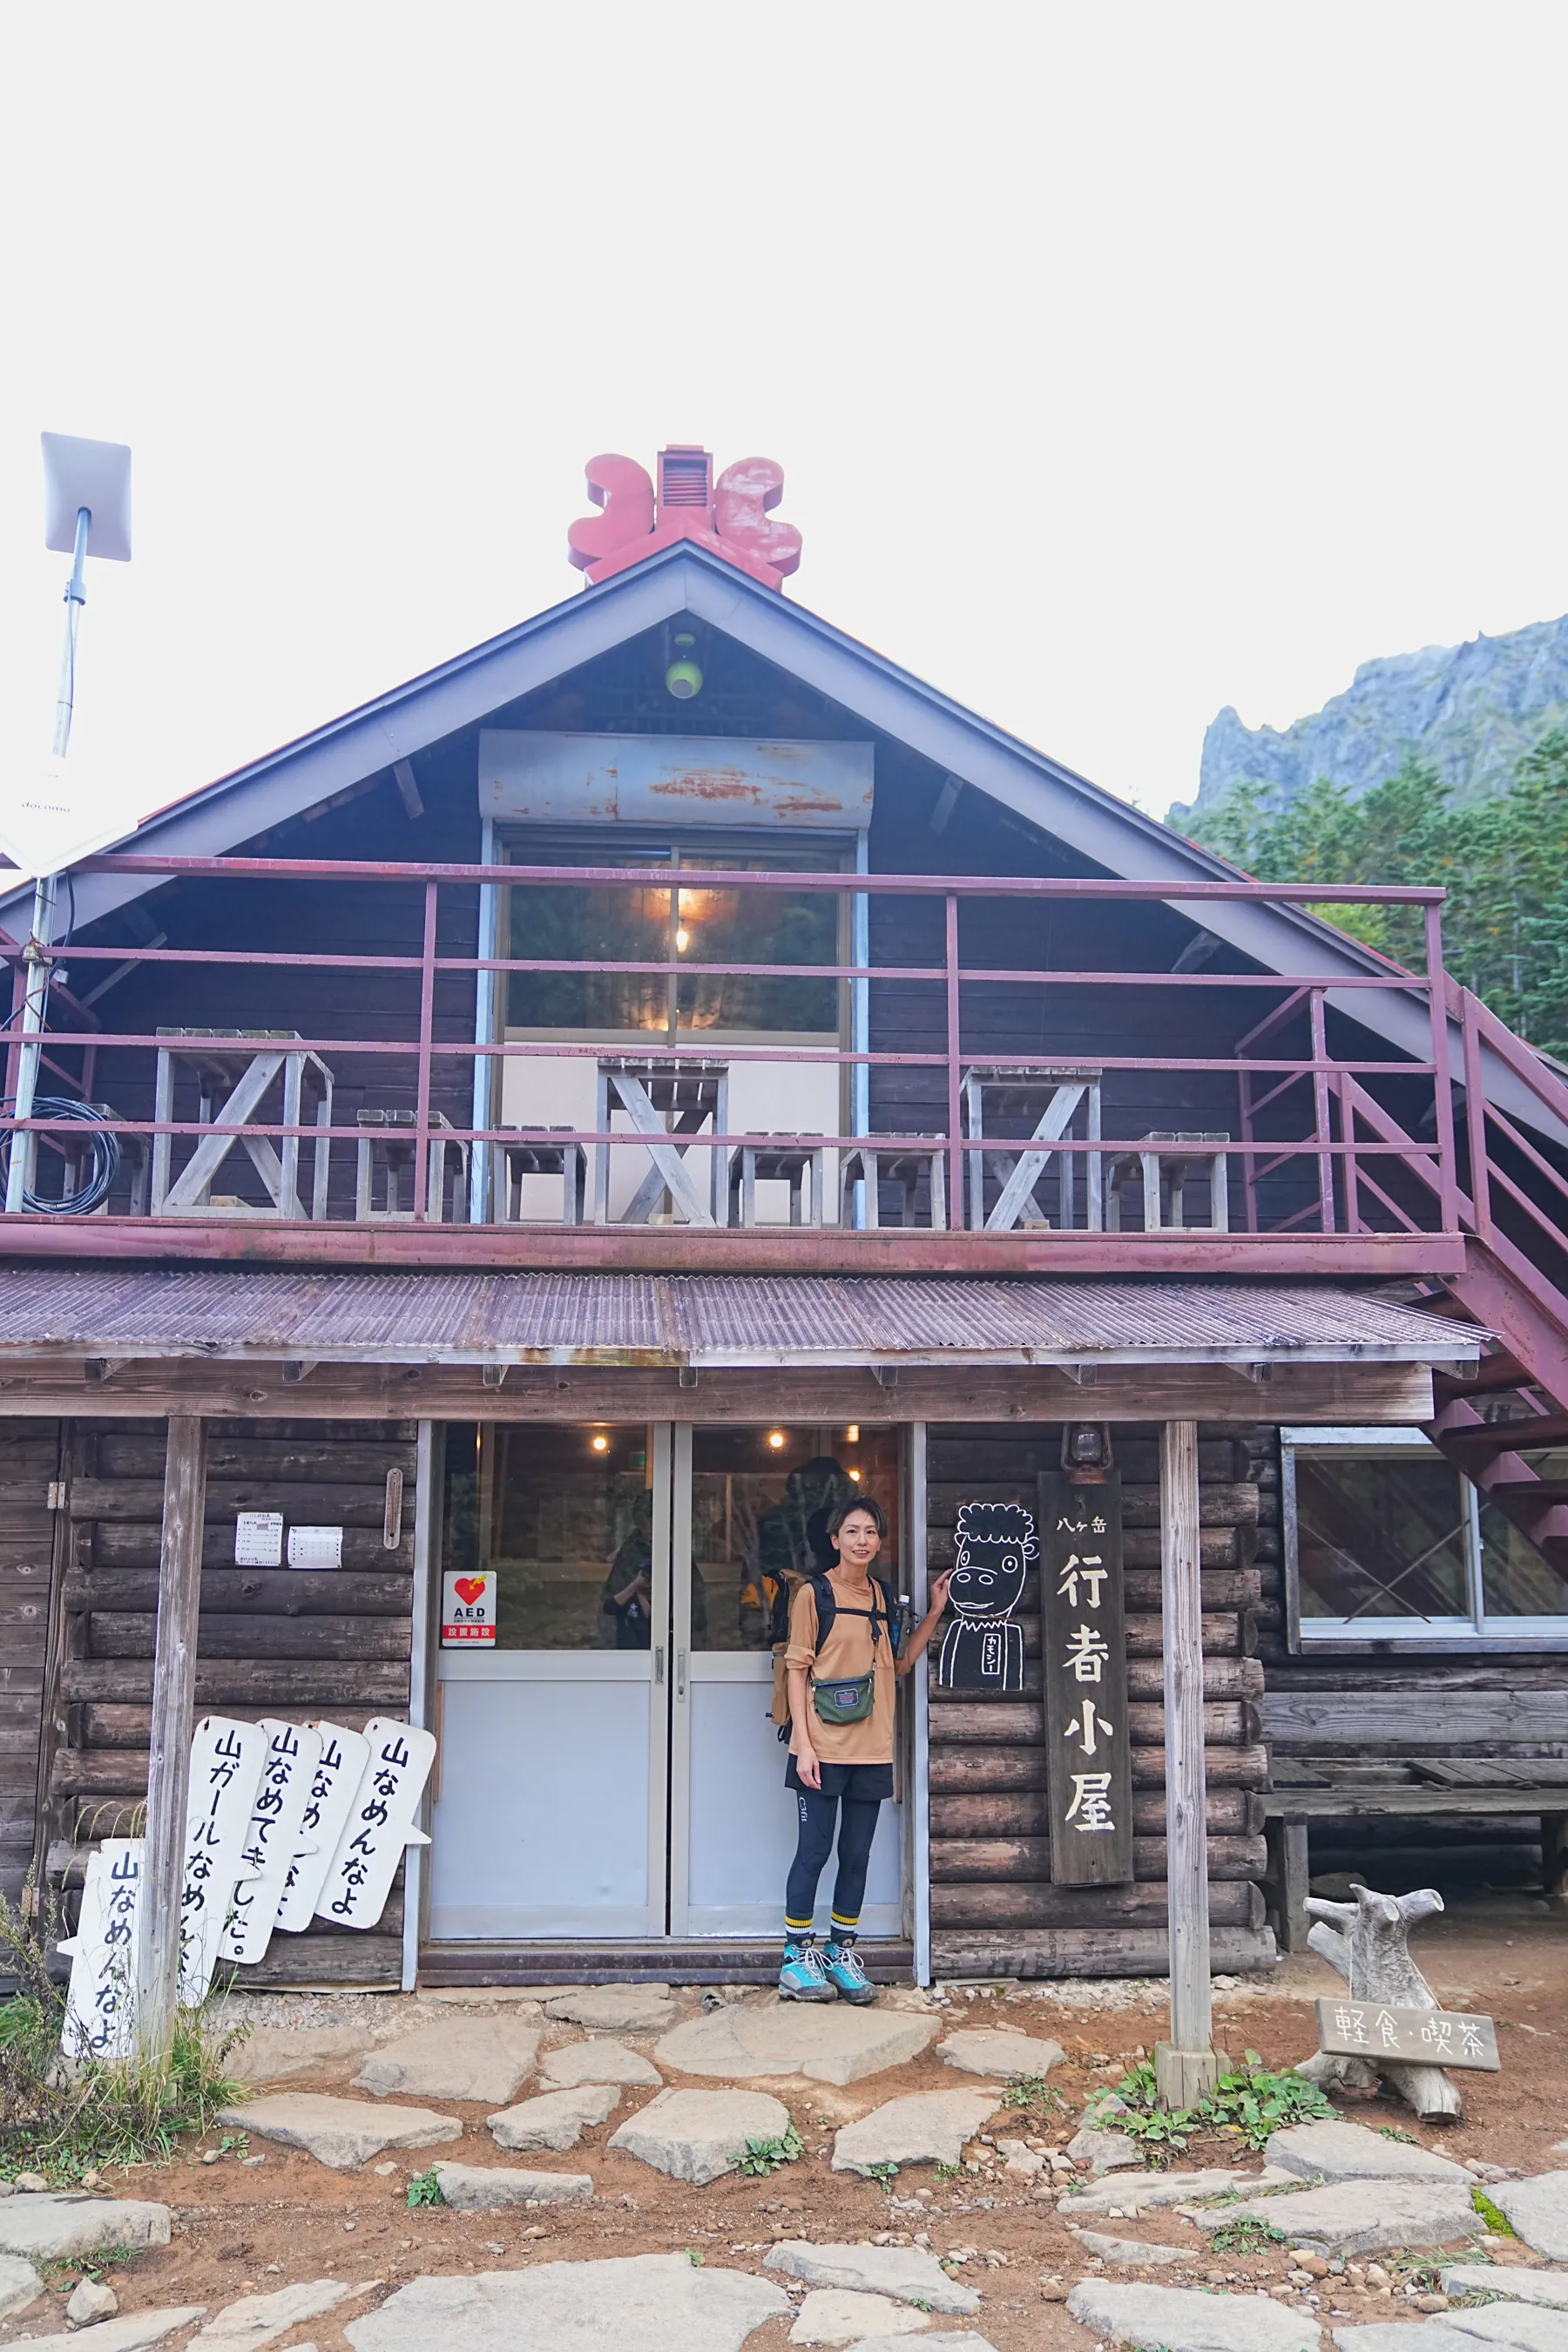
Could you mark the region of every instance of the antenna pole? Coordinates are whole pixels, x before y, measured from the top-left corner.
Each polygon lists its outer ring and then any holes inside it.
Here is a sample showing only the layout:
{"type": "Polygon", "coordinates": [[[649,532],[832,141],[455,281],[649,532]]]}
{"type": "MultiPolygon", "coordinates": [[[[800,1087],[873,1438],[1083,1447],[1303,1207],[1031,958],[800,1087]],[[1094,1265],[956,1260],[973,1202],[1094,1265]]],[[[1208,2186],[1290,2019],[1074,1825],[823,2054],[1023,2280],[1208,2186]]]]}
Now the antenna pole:
{"type": "MultiPolygon", "coordinates": [[[[22,953],[27,977],[20,1029],[21,1043],[13,1118],[19,1122],[31,1118],[36,1097],[47,999],[50,962],[49,950],[58,877],[39,875],[36,881],[32,933],[22,953]]],[[[84,567],[91,522],[90,509],[82,506],[77,515],[72,570],[65,592],[67,616],[52,749],[53,760],[62,762],[68,752],[73,718],[76,655],[80,612],[85,604],[84,567]]],[[[36,1135],[12,1130],[4,1208],[8,1214],[21,1212],[32,1185],[37,1145],[36,1135]]]]}

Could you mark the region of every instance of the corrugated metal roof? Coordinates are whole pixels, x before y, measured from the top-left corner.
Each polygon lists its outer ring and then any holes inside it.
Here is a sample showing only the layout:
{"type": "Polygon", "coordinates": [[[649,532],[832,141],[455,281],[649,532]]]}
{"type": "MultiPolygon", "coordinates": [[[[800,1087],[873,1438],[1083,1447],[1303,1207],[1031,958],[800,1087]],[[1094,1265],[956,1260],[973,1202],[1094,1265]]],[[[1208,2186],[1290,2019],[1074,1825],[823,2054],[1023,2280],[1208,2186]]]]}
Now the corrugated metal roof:
{"type": "Polygon", "coordinates": [[[18,1265],[0,1270],[0,1353],[276,1359],[359,1361],[762,1366],[789,1363],[975,1363],[1370,1361],[1450,1362],[1475,1358],[1481,1334],[1372,1294],[1315,1285],[1206,1280],[663,1275],[610,1273],[352,1271],[18,1265]]]}

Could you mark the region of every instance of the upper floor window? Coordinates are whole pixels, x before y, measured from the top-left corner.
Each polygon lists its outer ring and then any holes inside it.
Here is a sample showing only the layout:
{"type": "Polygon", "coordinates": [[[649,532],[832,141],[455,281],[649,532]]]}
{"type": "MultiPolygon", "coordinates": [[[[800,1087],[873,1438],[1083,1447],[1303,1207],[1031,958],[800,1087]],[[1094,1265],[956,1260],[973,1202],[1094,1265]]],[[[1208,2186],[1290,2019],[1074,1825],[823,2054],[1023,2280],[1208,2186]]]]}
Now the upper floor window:
{"type": "Polygon", "coordinates": [[[1568,1584],[1482,1493],[1418,1429],[1287,1428],[1281,1432],[1284,1539],[1290,1644],[1293,1649],[1363,1647],[1375,1643],[1568,1646],[1568,1584]]]}
{"type": "Polygon", "coordinates": [[[849,960],[843,931],[846,906],[837,893],[744,888],[748,872],[837,872],[846,862],[836,851],[758,851],[676,846],[668,842],[607,855],[600,842],[540,847],[513,839],[512,863],[669,868],[670,887],[564,886],[520,883],[510,890],[510,954],[521,958],[581,961],[583,971],[510,974],[506,1020],[509,1031],[536,1035],[579,1031],[607,1037],[793,1034],[837,1036],[840,1024],[840,986],[834,979],[714,971],[723,962],[831,966],[849,960]],[[664,961],[680,968],[673,976],[608,971],[606,963],[664,961]],[[735,875],[734,886],[679,887],[682,870],[735,875]]]}

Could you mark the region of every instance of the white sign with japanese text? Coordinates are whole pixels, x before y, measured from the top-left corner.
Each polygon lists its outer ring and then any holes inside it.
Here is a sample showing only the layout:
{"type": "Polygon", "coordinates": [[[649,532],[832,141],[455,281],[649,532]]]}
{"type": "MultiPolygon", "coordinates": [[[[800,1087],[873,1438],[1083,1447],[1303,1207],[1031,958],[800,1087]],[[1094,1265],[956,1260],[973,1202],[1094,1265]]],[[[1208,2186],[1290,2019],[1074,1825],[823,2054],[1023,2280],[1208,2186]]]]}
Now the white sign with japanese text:
{"type": "Polygon", "coordinates": [[[277,1567],[281,1564],[283,1542],[283,1514],[279,1512],[242,1512],[237,1515],[234,1556],[236,1565],[241,1567],[277,1567]]]}
{"type": "Polygon", "coordinates": [[[219,1945],[218,1958],[245,1965],[260,1961],[268,1946],[298,1844],[322,1738],[317,1727],[265,1718],[258,1727],[268,1735],[268,1745],[241,1858],[247,1873],[237,1886],[233,1906],[219,1945]]]}
{"type": "Polygon", "coordinates": [[[68,2059],[120,2059],[132,2049],[139,1930],[139,1898],[144,1845],[141,1839],[106,1839],[89,1855],[78,1927],[73,1937],[59,1943],[57,1949],[72,1961],[60,2049],[68,2059]]]}
{"type": "Polygon", "coordinates": [[[309,1926],[368,1759],[370,1745],[363,1734],[324,1720],[317,1725],[321,1744],[277,1919],[279,1928],[298,1934],[309,1926]]]}
{"type": "Polygon", "coordinates": [[[180,1999],[192,2007],[205,1998],[218,1956],[220,1943],[241,1877],[255,1874],[245,1860],[247,1833],[268,1747],[268,1734],[259,1727],[214,1716],[198,1721],[193,1739],[186,1822],[186,1845],[182,1890],[180,1999]]]}
{"type": "Polygon", "coordinates": [[[441,1639],[443,1646],[495,1645],[497,1634],[497,1576],[494,1570],[447,1572],[443,1578],[443,1597],[441,1639]]]}
{"type": "Polygon", "coordinates": [[[364,1728],[370,1753],[316,1906],[316,1914],[340,1927],[368,1929],[379,1919],[405,1846],[428,1844],[428,1837],[414,1825],[414,1819],[437,1747],[433,1734],[391,1719],[374,1718],[364,1728]]]}

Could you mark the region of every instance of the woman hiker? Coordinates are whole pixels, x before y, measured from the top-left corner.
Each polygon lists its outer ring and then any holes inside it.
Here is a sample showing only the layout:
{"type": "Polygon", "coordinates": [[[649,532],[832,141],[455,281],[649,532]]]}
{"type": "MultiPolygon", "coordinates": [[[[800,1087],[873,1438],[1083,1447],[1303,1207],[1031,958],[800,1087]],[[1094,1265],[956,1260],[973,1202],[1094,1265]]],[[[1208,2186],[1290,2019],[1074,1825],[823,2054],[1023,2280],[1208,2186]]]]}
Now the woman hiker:
{"type": "Polygon", "coordinates": [[[800,1838],[786,1885],[784,1951],[779,1983],[780,1998],[813,2001],[842,1998],[859,2006],[877,1998],[854,1946],[880,1801],[891,1797],[896,1678],[909,1673],[923,1655],[942,1614],[949,1579],[945,1572],[933,1580],[927,1612],[900,1657],[895,1658],[884,1591],[868,1574],[887,1531],[884,1512],[872,1497],[840,1501],[827,1517],[826,1536],[837,1560],[828,1572],[800,1580],[791,1601],[784,1656],[791,1728],[786,1785],[796,1793],[800,1838]],[[812,1930],[818,1879],[832,1847],[836,1816],[839,1822],[830,1937],[819,1952],[812,1930]],[[817,1592],[823,1587],[832,1617],[823,1631],[817,1592]]]}

